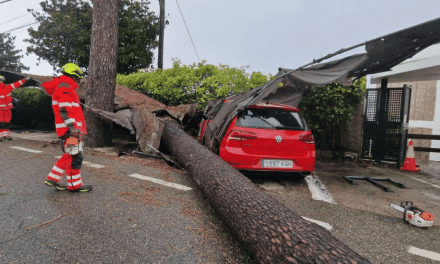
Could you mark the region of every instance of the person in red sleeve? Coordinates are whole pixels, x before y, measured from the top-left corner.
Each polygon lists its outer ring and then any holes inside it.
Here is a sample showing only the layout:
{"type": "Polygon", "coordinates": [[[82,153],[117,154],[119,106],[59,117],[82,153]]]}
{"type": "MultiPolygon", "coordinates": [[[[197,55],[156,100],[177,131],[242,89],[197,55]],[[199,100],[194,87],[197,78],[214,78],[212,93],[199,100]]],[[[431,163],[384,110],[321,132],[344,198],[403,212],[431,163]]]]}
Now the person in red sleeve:
{"type": "Polygon", "coordinates": [[[8,85],[4,85],[5,77],[0,75],[0,142],[2,142],[4,138],[10,140],[12,140],[9,129],[9,124],[11,120],[12,116],[11,109],[13,107],[12,102],[12,98],[11,93],[14,89],[18,88],[26,82],[29,78],[23,79],[8,85]]]}
{"type": "Polygon", "coordinates": [[[80,192],[92,191],[92,186],[83,184],[80,171],[83,161],[82,144],[83,146],[82,136],[87,133],[84,115],[80,103],[78,95],[75,91],[78,87],[79,80],[83,77],[83,73],[77,65],[69,63],[62,67],[62,75],[42,84],[47,93],[52,96],[52,107],[54,112],[56,131],[58,136],[63,142],[63,148],[64,154],[56,163],[47,177],[45,184],[49,186],[54,187],[58,190],[66,190],[80,192]],[[65,147],[73,138],[78,141],[78,150],[74,154],[65,147]],[[67,186],[60,184],[65,171],[66,174],[67,186]]]}

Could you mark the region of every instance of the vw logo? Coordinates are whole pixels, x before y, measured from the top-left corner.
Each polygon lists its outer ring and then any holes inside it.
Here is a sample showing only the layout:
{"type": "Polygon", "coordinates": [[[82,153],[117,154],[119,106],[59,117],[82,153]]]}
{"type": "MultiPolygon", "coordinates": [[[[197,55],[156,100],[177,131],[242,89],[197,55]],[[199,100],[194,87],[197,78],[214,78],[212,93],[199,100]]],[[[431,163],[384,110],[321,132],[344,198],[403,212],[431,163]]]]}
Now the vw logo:
{"type": "Polygon", "coordinates": [[[278,135],[278,136],[275,137],[275,139],[277,143],[281,143],[282,141],[282,137],[278,135]]]}

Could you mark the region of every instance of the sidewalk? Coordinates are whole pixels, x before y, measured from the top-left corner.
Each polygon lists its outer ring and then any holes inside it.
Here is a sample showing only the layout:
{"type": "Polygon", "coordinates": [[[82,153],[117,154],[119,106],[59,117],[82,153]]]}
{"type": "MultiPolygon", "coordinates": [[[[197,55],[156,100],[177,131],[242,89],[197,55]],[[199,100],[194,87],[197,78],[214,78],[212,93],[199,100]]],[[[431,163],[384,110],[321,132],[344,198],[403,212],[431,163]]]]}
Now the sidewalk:
{"type": "Polygon", "coordinates": [[[435,185],[440,186],[440,162],[436,161],[430,161],[426,164],[420,165],[421,171],[422,172],[430,175],[430,179],[427,179],[428,182],[435,185]]]}

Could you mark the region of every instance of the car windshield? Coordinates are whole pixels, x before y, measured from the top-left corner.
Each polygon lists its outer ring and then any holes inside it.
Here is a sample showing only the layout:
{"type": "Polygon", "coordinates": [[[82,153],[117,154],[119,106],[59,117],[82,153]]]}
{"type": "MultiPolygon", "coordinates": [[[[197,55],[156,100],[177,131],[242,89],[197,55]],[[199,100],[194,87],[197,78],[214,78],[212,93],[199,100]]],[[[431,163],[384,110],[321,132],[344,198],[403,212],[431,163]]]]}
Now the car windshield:
{"type": "Polygon", "coordinates": [[[285,111],[277,109],[257,109],[251,108],[246,110],[244,114],[240,114],[237,119],[236,126],[240,127],[257,128],[279,129],[294,130],[307,130],[307,127],[301,115],[297,112],[293,112],[285,111]]]}

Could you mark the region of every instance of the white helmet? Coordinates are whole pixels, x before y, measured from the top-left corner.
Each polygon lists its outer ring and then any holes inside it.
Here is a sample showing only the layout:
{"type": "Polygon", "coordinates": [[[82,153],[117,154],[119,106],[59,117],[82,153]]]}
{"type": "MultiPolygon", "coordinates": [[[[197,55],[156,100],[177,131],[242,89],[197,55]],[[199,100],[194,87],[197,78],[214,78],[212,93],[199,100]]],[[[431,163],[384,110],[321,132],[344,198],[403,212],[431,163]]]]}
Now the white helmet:
{"type": "Polygon", "coordinates": [[[0,81],[5,81],[5,77],[0,75],[0,81]]]}

